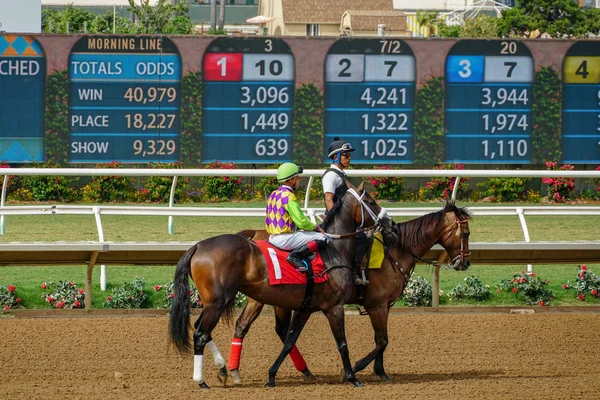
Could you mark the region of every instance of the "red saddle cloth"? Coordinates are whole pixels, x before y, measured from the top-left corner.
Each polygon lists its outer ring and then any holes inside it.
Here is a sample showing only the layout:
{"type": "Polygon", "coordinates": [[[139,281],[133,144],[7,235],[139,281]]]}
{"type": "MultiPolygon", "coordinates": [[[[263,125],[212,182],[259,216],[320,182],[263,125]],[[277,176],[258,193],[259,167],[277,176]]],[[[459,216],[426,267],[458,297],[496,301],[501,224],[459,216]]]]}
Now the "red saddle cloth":
{"type": "MultiPolygon", "coordinates": [[[[287,261],[289,253],[281,250],[273,246],[267,241],[260,240],[255,242],[259,247],[265,258],[268,271],[270,285],[287,284],[307,284],[307,277],[306,273],[298,272],[296,268],[287,261]]],[[[320,254],[318,252],[316,256],[311,262],[315,276],[315,283],[321,283],[327,281],[327,273],[320,276],[316,276],[325,270],[325,266],[320,254]]]]}

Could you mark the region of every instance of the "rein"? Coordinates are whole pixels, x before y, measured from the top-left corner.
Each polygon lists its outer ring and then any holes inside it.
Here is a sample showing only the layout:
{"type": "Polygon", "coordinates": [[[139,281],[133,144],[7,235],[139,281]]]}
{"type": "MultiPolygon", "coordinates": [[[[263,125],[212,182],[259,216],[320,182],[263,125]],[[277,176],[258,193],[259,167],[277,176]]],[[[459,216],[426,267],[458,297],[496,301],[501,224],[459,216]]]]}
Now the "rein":
{"type": "Polygon", "coordinates": [[[387,216],[387,211],[383,208],[381,208],[379,215],[376,215],[364,201],[363,197],[365,193],[364,189],[361,195],[356,192],[354,188],[350,188],[347,192],[350,192],[361,206],[361,223],[358,227],[363,228],[357,231],[345,234],[338,235],[325,233],[325,235],[332,239],[343,239],[353,237],[361,233],[370,231],[375,229],[379,227],[381,219],[387,216]],[[374,225],[364,228],[365,217],[364,210],[366,210],[369,215],[374,222],[374,225]]]}

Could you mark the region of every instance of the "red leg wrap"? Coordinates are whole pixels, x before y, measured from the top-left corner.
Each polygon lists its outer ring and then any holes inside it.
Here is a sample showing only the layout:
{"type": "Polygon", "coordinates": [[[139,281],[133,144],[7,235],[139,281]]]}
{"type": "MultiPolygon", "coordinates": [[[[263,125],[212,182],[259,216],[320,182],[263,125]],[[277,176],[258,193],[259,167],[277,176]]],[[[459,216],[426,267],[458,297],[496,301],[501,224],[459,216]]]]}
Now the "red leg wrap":
{"type": "Polygon", "coordinates": [[[233,338],[232,341],[228,363],[228,370],[235,370],[239,369],[241,355],[242,349],[242,344],[243,338],[233,338]]]}
{"type": "Polygon", "coordinates": [[[315,240],[308,242],[307,245],[308,249],[313,253],[317,251],[318,247],[318,246],[315,240]]]}
{"type": "Polygon", "coordinates": [[[296,369],[301,372],[305,370],[307,366],[306,362],[296,346],[295,345],[291,351],[290,351],[289,355],[296,369]]]}

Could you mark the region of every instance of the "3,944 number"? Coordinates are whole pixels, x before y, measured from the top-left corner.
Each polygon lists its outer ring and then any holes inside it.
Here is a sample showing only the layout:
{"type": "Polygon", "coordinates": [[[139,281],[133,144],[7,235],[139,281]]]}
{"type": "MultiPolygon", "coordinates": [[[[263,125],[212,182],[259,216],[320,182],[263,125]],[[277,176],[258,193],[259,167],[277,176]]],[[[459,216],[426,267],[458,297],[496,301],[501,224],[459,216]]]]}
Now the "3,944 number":
{"type": "Polygon", "coordinates": [[[364,139],[361,143],[363,147],[363,156],[372,159],[376,157],[401,157],[407,155],[408,151],[407,144],[408,140],[382,139],[377,139],[374,143],[364,139]]]}
{"type": "Polygon", "coordinates": [[[176,149],[176,144],[175,140],[134,140],[133,145],[134,155],[139,155],[140,153],[142,157],[156,155],[170,155],[175,153],[176,149]]]}
{"type": "Polygon", "coordinates": [[[276,155],[281,156],[285,155],[288,151],[289,146],[286,139],[261,139],[256,143],[255,148],[255,154],[258,156],[272,156],[276,155]]]}

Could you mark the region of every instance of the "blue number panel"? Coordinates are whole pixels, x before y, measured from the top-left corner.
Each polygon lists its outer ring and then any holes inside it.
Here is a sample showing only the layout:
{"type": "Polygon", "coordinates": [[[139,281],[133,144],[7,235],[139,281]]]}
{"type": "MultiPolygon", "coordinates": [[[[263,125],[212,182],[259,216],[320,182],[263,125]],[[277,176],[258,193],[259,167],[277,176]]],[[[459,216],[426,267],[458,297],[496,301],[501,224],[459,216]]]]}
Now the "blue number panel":
{"type": "Polygon", "coordinates": [[[126,163],[169,162],[179,161],[180,153],[181,62],[178,50],[168,38],[160,37],[89,36],[82,38],[74,45],[69,59],[70,91],[69,117],[70,137],[69,159],[70,163],[93,163],[115,161],[126,163]]]}
{"type": "Polygon", "coordinates": [[[353,154],[353,163],[358,164],[407,164],[413,162],[414,109],[416,66],[414,55],[406,43],[400,40],[358,39],[340,39],[331,47],[325,60],[325,140],[323,154],[324,163],[330,161],[327,157],[327,148],[336,136],[352,143],[357,150],[353,154]]]}
{"type": "Polygon", "coordinates": [[[532,87],[534,71],[533,59],[530,52],[521,42],[509,40],[464,40],[456,43],[450,51],[446,61],[445,139],[445,161],[451,163],[513,163],[526,164],[531,162],[532,102],[532,87]]]}

